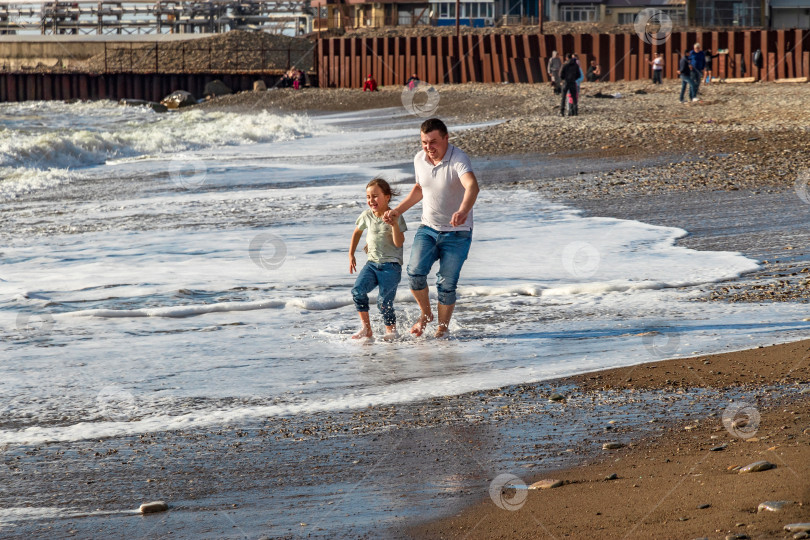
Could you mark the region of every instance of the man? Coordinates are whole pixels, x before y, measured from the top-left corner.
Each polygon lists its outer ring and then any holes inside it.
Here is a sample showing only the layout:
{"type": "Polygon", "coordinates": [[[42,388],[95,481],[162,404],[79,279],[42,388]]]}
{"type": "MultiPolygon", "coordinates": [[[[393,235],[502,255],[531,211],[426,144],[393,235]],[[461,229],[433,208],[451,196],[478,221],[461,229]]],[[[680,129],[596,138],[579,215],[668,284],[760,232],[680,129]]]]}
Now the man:
{"type": "Polygon", "coordinates": [[[547,71],[551,80],[552,87],[555,94],[560,93],[560,71],[562,67],[562,61],[557,55],[557,51],[552,51],[552,56],[549,60],[547,67],[547,71]]]}
{"type": "Polygon", "coordinates": [[[421,311],[419,319],[412,327],[411,333],[421,337],[425,328],[434,318],[430,303],[427,276],[436,260],[440,263],[437,275],[438,309],[438,327],[434,337],[443,337],[447,332],[456,302],[456,288],[462,265],[466,259],[471,245],[473,222],[473,206],[480,190],[468,157],[464,152],[449,143],[449,136],[445,125],[439,118],[431,118],[422,123],[420,134],[422,149],[414,158],[415,179],[416,183],[409,194],[393,209],[385,213],[384,220],[390,224],[419,201],[423,201],[422,223],[414,238],[407,270],[411,291],[421,311]]]}
{"type": "Polygon", "coordinates": [[[680,103],[686,103],[684,96],[687,86],[689,87],[689,98],[691,102],[697,100],[695,92],[695,85],[694,80],[691,75],[691,64],[690,60],[691,52],[687,51],[681,58],[679,62],[678,74],[682,82],[680,97],[680,103]]]}
{"type": "Polygon", "coordinates": [[[697,96],[699,92],[699,89],[706,63],[705,53],[703,51],[699,43],[695,43],[690,58],[690,64],[691,70],[690,75],[694,83],[694,96],[693,101],[698,101],[697,96]]]}
{"type": "Polygon", "coordinates": [[[561,70],[560,75],[562,82],[562,96],[560,113],[564,118],[566,105],[568,101],[567,94],[571,95],[572,104],[570,116],[574,116],[578,114],[578,92],[577,81],[581,75],[581,71],[576,59],[570,52],[565,55],[566,61],[561,70]]]}

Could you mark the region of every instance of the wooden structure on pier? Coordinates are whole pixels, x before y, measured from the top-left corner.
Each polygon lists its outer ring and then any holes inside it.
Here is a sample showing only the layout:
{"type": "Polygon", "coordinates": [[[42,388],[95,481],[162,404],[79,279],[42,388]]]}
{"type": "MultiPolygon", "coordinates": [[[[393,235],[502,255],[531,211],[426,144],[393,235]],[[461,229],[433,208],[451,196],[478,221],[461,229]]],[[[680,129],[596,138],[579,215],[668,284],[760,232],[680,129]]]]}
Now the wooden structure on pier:
{"type": "Polygon", "coordinates": [[[103,1],[80,0],[76,1],[17,2],[0,4],[0,34],[37,33],[54,35],[77,34],[152,34],[175,33],[219,33],[231,30],[252,30],[280,33],[286,29],[293,29],[296,35],[312,32],[312,17],[309,12],[307,0],[209,0],[203,1],[157,0],[103,1]]]}

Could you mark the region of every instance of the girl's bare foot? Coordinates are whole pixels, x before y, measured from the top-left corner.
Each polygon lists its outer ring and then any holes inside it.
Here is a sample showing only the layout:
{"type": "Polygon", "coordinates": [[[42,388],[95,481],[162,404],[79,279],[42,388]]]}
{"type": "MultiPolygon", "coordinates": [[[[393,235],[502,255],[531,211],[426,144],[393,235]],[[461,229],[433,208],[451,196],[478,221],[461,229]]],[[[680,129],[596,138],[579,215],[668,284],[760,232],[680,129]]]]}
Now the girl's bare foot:
{"type": "Polygon", "coordinates": [[[386,331],[383,337],[383,340],[388,341],[394,341],[398,336],[398,334],[396,330],[396,326],[392,325],[393,326],[386,326],[386,331]]]}
{"type": "Polygon", "coordinates": [[[367,326],[363,326],[360,331],[353,335],[351,339],[356,339],[371,338],[373,335],[371,328],[367,326]]]}
{"type": "Polygon", "coordinates": [[[448,325],[444,324],[439,324],[438,326],[434,337],[437,338],[441,338],[446,336],[448,332],[448,325]]]}
{"type": "Polygon", "coordinates": [[[427,313],[422,313],[419,318],[419,319],[413,326],[410,333],[418,337],[422,335],[427,324],[433,320],[433,315],[431,311],[427,313]]]}

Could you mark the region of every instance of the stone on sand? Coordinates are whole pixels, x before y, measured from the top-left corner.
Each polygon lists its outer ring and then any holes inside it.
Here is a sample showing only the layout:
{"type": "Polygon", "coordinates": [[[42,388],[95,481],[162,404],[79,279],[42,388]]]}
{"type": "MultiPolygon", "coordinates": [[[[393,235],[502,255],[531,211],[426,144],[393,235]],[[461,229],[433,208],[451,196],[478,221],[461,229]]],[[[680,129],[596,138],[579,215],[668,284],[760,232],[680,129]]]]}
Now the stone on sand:
{"type": "Polygon", "coordinates": [[[542,479],[531,484],[528,488],[529,490],[533,490],[550,489],[559,487],[565,484],[562,480],[548,479],[542,479]]]}
{"type": "Polygon", "coordinates": [[[149,513],[163,512],[168,510],[168,505],[163,501],[152,501],[154,502],[145,503],[141,504],[139,508],[139,512],[144,514],[149,513]]]}
{"type": "Polygon", "coordinates": [[[624,447],[624,443],[614,442],[603,443],[603,450],[611,450],[618,449],[624,447]]]}
{"type": "Polygon", "coordinates": [[[764,471],[776,468],[776,465],[767,461],[757,461],[741,468],[738,472],[739,474],[764,471]]]}
{"type": "Polygon", "coordinates": [[[788,524],[784,526],[784,529],[790,532],[810,532],[810,522],[806,522],[802,523],[798,523],[788,524]]]}
{"type": "Polygon", "coordinates": [[[782,511],[785,507],[793,504],[793,501],[781,500],[783,501],[767,501],[763,502],[758,505],[757,512],[769,511],[776,512],[782,511]]]}

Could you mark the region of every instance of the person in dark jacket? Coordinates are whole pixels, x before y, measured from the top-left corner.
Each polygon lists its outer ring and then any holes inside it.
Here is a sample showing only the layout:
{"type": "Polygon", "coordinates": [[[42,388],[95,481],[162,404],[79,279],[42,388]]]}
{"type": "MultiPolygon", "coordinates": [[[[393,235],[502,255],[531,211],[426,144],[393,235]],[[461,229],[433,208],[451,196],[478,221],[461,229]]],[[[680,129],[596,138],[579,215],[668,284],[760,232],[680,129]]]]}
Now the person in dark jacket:
{"type": "Polygon", "coordinates": [[[687,85],[689,88],[689,99],[692,101],[697,101],[694,81],[691,75],[690,53],[688,50],[682,57],[679,62],[678,73],[682,81],[682,85],[680,95],[680,102],[684,104],[684,96],[687,85]]]}
{"type": "Polygon", "coordinates": [[[701,47],[700,43],[695,43],[690,58],[690,74],[694,82],[694,90],[695,96],[697,96],[705,67],[706,63],[706,59],[705,54],[701,47]]]}
{"type": "Polygon", "coordinates": [[[568,94],[571,94],[572,104],[572,115],[577,115],[578,111],[578,102],[577,81],[582,73],[579,65],[571,53],[567,53],[565,56],[566,61],[561,69],[560,76],[562,84],[562,88],[561,92],[562,96],[560,112],[561,116],[565,116],[565,109],[568,102],[568,94]]]}

